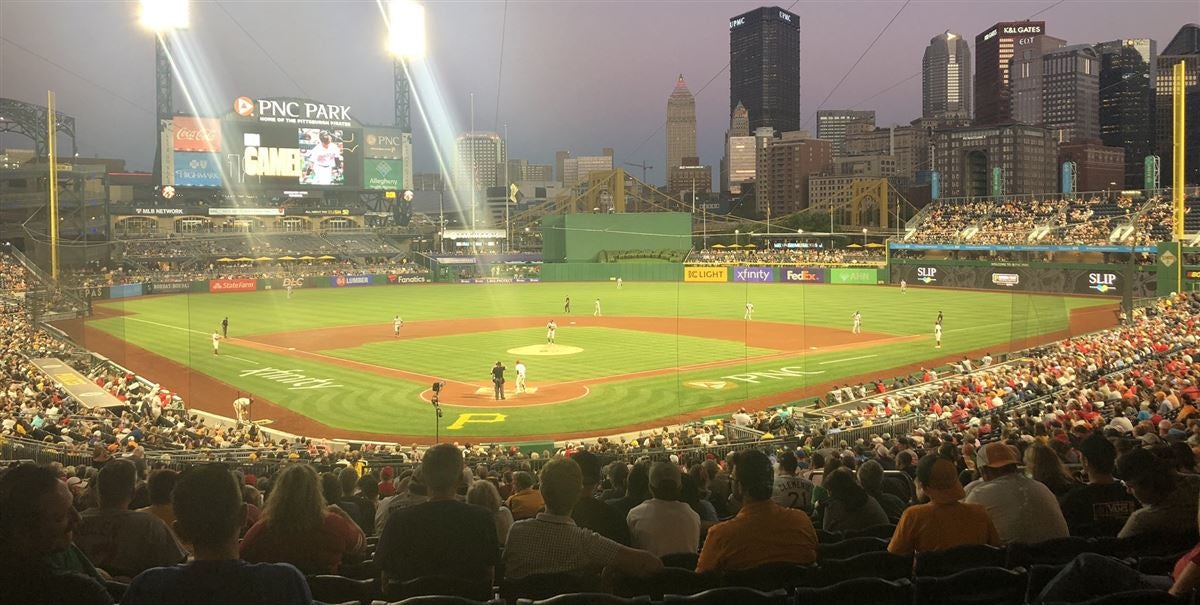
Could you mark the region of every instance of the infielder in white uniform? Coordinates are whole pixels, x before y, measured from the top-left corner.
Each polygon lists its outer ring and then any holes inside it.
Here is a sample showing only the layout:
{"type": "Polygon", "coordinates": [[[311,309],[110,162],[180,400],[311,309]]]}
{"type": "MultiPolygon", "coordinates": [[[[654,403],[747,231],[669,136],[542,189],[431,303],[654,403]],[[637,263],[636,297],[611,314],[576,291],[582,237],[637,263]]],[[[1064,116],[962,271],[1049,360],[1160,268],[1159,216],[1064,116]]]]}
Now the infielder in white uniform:
{"type": "Polygon", "coordinates": [[[251,414],[252,397],[244,396],[234,400],[233,405],[235,409],[236,418],[238,423],[251,422],[250,412],[251,414]]]}
{"type": "Polygon", "coordinates": [[[857,334],[861,334],[861,316],[860,312],[856,310],[851,317],[852,321],[852,333],[857,334]]]}
{"type": "Polygon", "coordinates": [[[744,317],[742,318],[745,320],[752,320],[752,315],[754,311],[754,306],[752,302],[747,302],[745,305],[744,317]]]}
{"type": "Polygon", "coordinates": [[[212,334],[212,341],[213,355],[218,356],[219,342],[221,338],[220,334],[215,330],[212,334]]]}
{"type": "Polygon", "coordinates": [[[516,378],[516,393],[524,393],[526,390],[526,366],[518,359],[515,364],[516,378]]]}
{"type": "Polygon", "coordinates": [[[594,302],[594,308],[593,317],[601,317],[601,310],[600,301],[597,297],[594,302]]]}
{"type": "Polygon", "coordinates": [[[401,328],[403,327],[403,319],[398,315],[394,317],[393,322],[393,326],[394,336],[399,336],[401,328]]]}
{"type": "Polygon", "coordinates": [[[942,325],[939,323],[935,323],[934,330],[935,341],[937,350],[941,348],[942,332],[942,325]]]}
{"type": "Polygon", "coordinates": [[[902,279],[900,282],[900,291],[902,294],[906,293],[907,285],[906,281],[902,279]]]}
{"type": "Polygon", "coordinates": [[[551,319],[547,325],[547,344],[554,344],[557,326],[556,322],[551,319]]]}

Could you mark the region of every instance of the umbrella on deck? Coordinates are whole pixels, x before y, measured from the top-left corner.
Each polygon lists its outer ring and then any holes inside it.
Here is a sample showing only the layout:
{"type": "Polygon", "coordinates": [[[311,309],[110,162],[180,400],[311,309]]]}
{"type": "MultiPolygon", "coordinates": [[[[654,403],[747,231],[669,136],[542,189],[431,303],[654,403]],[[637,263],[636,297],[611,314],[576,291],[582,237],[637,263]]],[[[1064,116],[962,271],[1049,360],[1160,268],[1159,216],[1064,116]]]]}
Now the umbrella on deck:
{"type": "Polygon", "coordinates": [[[255,259],[253,259],[249,257],[240,257],[234,260],[241,262],[251,262],[255,259]]]}
{"type": "Polygon", "coordinates": [[[726,246],[722,244],[714,244],[714,245],[710,247],[715,249],[718,248],[722,248],[720,249],[726,248],[726,246]]]}
{"type": "Polygon", "coordinates": [[[234,262],[234,259],[226,257],[221,258],[217,259],[217,262],[234,262]]]}
{"type": "Polygon", "coordinates": [[[863,246],[859,244],[850,244],[850,245],[846,247],[850,248],[854,248],[858,249],[859,248],[863,248],[863,246]]]}
{"type": "Polygon", "coordinates": [[[881,248],[885,247],[884,244],[873,242],[866,245],[867,248],[881,248]]]}
{"type": "Polygon", "coordinates": [[[315,257],[314,257],[306,255],[305,256],[299,257],[298,261],[299,260],[315,260],[315,257]]]}
{"type": "Polygon", "coordinates": [[[272,257],[263,256],[255,259],[255,260],[261,262],[274,260],[273,259],[272,257]]]}
{"type": "Polygon", "coordinates": [[[743,247],[739,244],[733,244],[727,247],[732,248],[737,248],[739,249],[743,247]]]}
{"type": "Polygon", "coordinates": [[[298,260],[294,257],[290,256],[282,256],[278,258],[278,260],[285,261],[291,261],[298,260]]]}
{"type": "Polygon", "coordinates": [[[337,257],[327,255],[323,255],[319,257],[318,256],[318,260],[335,260],[336,258],[337,257]]]}

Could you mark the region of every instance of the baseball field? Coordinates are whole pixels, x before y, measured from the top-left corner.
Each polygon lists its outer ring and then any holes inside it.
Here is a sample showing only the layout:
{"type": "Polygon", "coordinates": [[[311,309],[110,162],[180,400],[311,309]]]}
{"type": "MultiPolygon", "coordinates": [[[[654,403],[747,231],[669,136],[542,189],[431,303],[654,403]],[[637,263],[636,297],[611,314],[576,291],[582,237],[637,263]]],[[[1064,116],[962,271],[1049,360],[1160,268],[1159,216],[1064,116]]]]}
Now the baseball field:
{"type": "Polygon", "coordinates": [[[757,407],[814,398],[835,384],[882,378],[970,355],[998,354],[1111,325],[1115,320],[1114,299],[932,289],[834,285],[644,283],[626,282],[620,290],[612,282],[473,285],[440,285],[299,289],[289,299],[284,291],[156,296],[98,303],[95,314],[74,334],[86,345],[179,394],[193,407],[232,417],[231,401],[242,393],[254,395],[253,417],[273,427],[303,435],[391,441],[430,441],[436,432],[455,441],[536,441],[628,432],[724,412],[740,406],[757,407]],[[490,371],[497,360],[506,365],[506,400],[494,400],[490,371]],[[444,415],[437,421],[430,399],[433,381],[446,381],[440,397],[444,415]],[[517,359],[528,367],[528,392],[515,393],[517,359]],[[939,310],[945,314],[943,346],[935,349],[933,326],[939,310]],[[214,356],[211,336],[227,316],[230,328],[214,356]],[[558,324],[555,344],[547,344],[546,324],[552,319],[558,324]],[[862,332],[852,334],[850,317],[856,310],[862,314],[862,332]],[[392,332],[396,314],[405,322],[398,336],[392,332]],[[744,319],[747,301],[754,304],[753,318],[744,319]],[[572,314],[563,311],[565,297],[572,299],[572,314]],[[593,315],[598,297],[602,316],[593,315]]]}

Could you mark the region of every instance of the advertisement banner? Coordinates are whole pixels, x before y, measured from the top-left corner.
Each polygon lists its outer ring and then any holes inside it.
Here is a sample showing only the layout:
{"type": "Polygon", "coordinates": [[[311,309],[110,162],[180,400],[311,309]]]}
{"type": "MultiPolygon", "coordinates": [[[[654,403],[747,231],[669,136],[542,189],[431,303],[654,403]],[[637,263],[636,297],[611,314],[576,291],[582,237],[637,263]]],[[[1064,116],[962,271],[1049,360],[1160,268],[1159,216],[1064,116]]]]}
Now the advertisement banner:
{"type": "Polygon", "coordinates": [[[428,283],[430,280],[425,276],[388,274],[385,276],[376,276],[376,281],[385,281],[389,284],[401,284],[424,283],[428,283]]]}
{"type": "Polygon", "coordinates": [[[728,282],[728,267],[714,267],[684,266],[684,282],[728,282]]]}
{"type": "MultiPolygon", "coordinates": [[[[891,278],[895,283],[904,280],[910,284],[923,283],[930,286],[968,289],[1058,293],[1064,294],[1121,296],[1125,290],[1127,277],[1124,271],[1019,267],[1002,268],[947,265],[933,266],[897,264],[893,266],[891,278]]],[[[1157,284],[1157,271],[1142,270],[1134,273],[1133,295],[1139,297],[1154,296],[1157,284]]]]}
{"type": "Polygon", "coordinates": [[[364,128],[364,135],[365,146],[362,154],[368,158],[375,158],[399,160],[403,159],[404,139],[402,130],[396,129],[364,128]]]}
{"type": "Polygon", "coordinates": [[[1094,294],[1117,295],[1121,293],[1123,277],[1120,273],[1108,271],[1093,271],[1077,277],[1073,281],[1073,291],[1082,294],[1094,294]]]}
{"type": "Polygon", "coordinates": [[[193,187],[220,187],[222,183],[221,173],[219,169],[219,161],[216,155],[208,153],[186,152],[175,152],[174,157],[174,178],[176,186],[193,187]]]}
{"type": "Polygon", "coordinates": [[[874,268],[834,268],[830,270],[830,277],[829,282],[835,284],[875,284],[879,281],[878,270],[874,268]]]}
{"type": "Polygon", "coordinates": [[[209,292],[214,293],[237,292],[249,292],[257,290],[257,280],[252,278],[242,278],[238,279],[213,279],[208,281],[209,292]]]}
{"type": "Polygon", "coordinates": [[[826,268],[800,268],[782,267],[780,270],[780,281],[787,283],[826,283],[826,268]]]}
{"type": "Polygon", "coordinates": [[[145,284],[145,294],[160,294],[188,292],[191,286],[190,282],[173,282],[171,283],[149,283],[145,284]]]}
{"type": "Polygon", "coordinates": [[[110,286],[108,289],[108,294],[107,298],[114,299],[141,296],[143,292],[142,284],[127,284],[110,286]]]}
{"type": "Polygon", "coordinates": [[[1005,273],[993,272],[991,278],[992,284],[999,287],[1015,288],[1019,286],[1021,281],[1019,273],[1005,273]]]}
{"type": "Polygon", "coordinates": [[[219,120],[211,118],[202,118],[182,116],[177,116],[172,119],[173,131],[173,150],[178,151],[201,152],[221,152],[221,126],[219,120]]]}
{"type": "Polygon", "coordinates": [[[368,158],[364,161],[363,180],[363,187],[367,189],[390,190],[398,190],[404,188],[403,177],[403,162],[399,160],[368,158]]]}
{"type": "Polygon", "coordinates": [[[284,208],[237,208],[231,207],[229,208],[209,208],[207,213],[211,216],[284,216],[284,208]]]}
{"type": "Polygon", "coordinates": [[[373,275],[341,275],[330,277],[330,284],[334,287],[342,287],[365,286],[373,284],[373,275]]]}
{"type": "Polygon", "coordinates": [[[766,283],[775,281],[775,276],[773,268],[769,267],[732,267],[733,282],[749,282],[766,283]]]}

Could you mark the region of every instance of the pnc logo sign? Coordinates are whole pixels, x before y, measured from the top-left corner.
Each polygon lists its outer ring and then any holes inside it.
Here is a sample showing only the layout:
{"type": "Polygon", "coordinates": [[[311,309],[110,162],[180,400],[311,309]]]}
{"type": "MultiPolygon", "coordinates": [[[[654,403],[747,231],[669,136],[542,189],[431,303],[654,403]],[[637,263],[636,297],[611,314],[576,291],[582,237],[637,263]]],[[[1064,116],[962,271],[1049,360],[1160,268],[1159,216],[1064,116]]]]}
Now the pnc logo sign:
{"type": "Polygon", "coordinates": [[[254,117],[255,105],[254,100],[245,96],[241,96],[236,99],[234,103],[234,112],[243,117],[254,117]]]}

